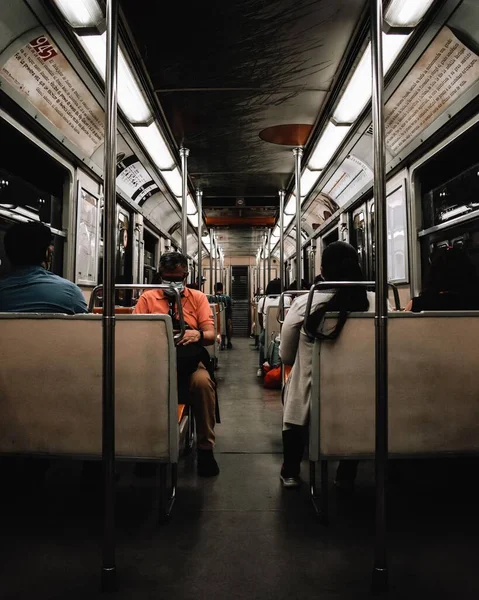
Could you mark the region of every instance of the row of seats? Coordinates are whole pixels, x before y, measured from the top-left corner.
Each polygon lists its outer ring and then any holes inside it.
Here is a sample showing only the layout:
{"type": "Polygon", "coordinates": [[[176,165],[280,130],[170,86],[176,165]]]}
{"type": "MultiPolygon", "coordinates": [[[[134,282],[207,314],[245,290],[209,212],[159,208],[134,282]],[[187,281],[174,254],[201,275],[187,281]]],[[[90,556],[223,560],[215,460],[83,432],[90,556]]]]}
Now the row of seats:
{"type": "MultiPolygon", "coordinates": [[[[102,451],[102,320],[100,315],[92,314],[70,316],[48,314],[0,313],[0,334],[5,351],[0,362],[0,396],[2,400],[2,416],[0,420],[0,454],[29,455],[99,459],[102,451]]],[[[116,455],[119,460],[153,462],[160,465],[160,479],[164,481],[169,465],[171,469],[171,491],[168,498],[162,498],[162,505],[169,513],[175,494],[177,467],[180,444],[189,442],[188,409],[178,405],[175,346],[171,318],[166,315],[119,315],[116,322],[115,375],[116,455]]]]}
{"type": "MultiPolygon", "coordinates": [[[[395,458],[427,457],[473,455],[479,453],[479,371],[477,367],[476,350],[479,333],[479,319],[475,312],[427,312],[419,313],[395,312],[388,315],[388,407],[389,457],[395,458]]],[[[339,338],[332,342],[315,342],[313,353],[309,458],[311,462],[312,493],[314,502],[323,519],[327,520],[327,461],[342,459],[373,459],[375,454],[375,319],[372,313],[351,314],[339,338]],[[315,464],[321,462],[321,493],[316,504],[315,464]]]]}

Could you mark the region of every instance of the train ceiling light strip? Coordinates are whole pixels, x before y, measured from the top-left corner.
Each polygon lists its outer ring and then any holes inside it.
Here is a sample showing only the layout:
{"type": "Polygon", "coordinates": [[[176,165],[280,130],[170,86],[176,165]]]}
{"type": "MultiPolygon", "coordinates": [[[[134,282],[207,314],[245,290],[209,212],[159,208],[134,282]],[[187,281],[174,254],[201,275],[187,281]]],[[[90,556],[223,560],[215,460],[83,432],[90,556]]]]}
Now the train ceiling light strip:
{"type": "Polygon", "coordinates": [[[138,137],[149,154],[154,163],[160,170],[163,176],[172,190],[175,196],[181,195],[181,176],[173,158],[164,140],[160,130],[157,124],[154,122],[147,126],[134,126],[134,130],[138,137]],[[180,183],[180,188],[173,188],[173,179],[171,186],[168,181],[166,173],[176,170],[180,183]]]}
{"type": "MultiPolygon", "coordinates": [[[[120,47],[118,57],[118,102],[127,119],[133,124],[138,123],[145,123],[152,120],[152,113],[149,106],[132,70],[129,65],[124,54],[120,47]]],[[[103,80],[105,80],[106,54],[106,32],[101,35],[76,36],[79,41],[103,80]]]]}
{"type": "MultiPolygon", "coordinates": [[[[371,44],[369,43],[348,84],[336,108],[333,113],[333,119],[336,124],[350,124],[354,123],[370,100],[371,96],[372,66],[371,68],[371,44]]],[[[386,74],[408,40],[409,34],[392,34],[390,35],[383,33],[383,59],[384,73],[386,74]]],[[[322,143],[320,139],[318,146],[322,143]]]]}
{"type": "Polygon", "coordinates": [[[413,28],[417,26],[434,2],[436,0],[392,0],[384,16],[385,21],[392,27],[405,28],[413,28]]]}
{"type": "Polygon", "coordinates": [[[103,12],[98,3],[97,0],[53,0],[59,10],[72,28],[80,28],[97,27],[100,22],[104,20],[103,12]]]}
{"type": "Polygon", "coordinates": [[[195,215],[197,212],[197,208],[195,203],[190,194],[188,194],[187,197],[187,215],[195,215]]]}
{"type": "MultiPolygon", "coordinates": [[[[309,161],[308,165],[311,170],[319,170],[324,169],[338,149],[347,135],[350,129],[350,125],[336,125],[331,121],[330,121],[323,132],[320,139],[309,161]]],[[[317,175],[319,178],[319,173],[317,175]]]]}

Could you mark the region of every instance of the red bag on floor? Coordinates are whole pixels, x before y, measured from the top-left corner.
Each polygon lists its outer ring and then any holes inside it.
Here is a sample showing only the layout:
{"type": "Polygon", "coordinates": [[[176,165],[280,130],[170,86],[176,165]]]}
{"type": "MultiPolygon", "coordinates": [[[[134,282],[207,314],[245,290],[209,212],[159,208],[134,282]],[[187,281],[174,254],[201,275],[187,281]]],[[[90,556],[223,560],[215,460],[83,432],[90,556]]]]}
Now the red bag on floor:
{"type": "Polygon", "coordinates": [[[263,385],[264,383],[264,388],[271,389],[281,389],[281,367],[276,367],[269,370],[266,374],[264,378],[263,385]]]}

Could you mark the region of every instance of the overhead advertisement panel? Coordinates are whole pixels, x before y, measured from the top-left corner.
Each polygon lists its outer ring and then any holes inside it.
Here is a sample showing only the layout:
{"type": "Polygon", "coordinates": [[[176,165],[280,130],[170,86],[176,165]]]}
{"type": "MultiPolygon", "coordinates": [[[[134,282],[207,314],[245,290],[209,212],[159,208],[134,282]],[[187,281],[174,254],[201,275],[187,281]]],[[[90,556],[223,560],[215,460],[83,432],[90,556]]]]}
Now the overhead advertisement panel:
{"type": "Polygon", "coordinates": [[[386,142],[389,150],[395,156],[442,114],[479,79],[479,56],[461,42],[448,27],[444,27],[436,37],[387,103],[385,107],[386,142]]]}
{"type": "Polygon", "coordinates": [[[321,192],[327,195],[335,201],[339,207],[343,206],[358,192],[373,180],[373,173],[369,166],[358,158],[350,154],[336,171],[321,192]]]}
{"type": "Polygon", "coordinates": [[[154,194],[160,191],[157,185],[152,179],[148,172],[140,162],[136,156],[132,155],[119,162],[117,166],[117,186],[133,201],[141,205],[154,194]]]}
{"type": "Polygon", "coordinates": [[[103,142],[104,136],[104,112],[62,53],[46,34],[38,34],[21,47],[1,66],[0,77],[11,85],[21,94],[63,135],[86,155],[90,157],[103,142]]]}

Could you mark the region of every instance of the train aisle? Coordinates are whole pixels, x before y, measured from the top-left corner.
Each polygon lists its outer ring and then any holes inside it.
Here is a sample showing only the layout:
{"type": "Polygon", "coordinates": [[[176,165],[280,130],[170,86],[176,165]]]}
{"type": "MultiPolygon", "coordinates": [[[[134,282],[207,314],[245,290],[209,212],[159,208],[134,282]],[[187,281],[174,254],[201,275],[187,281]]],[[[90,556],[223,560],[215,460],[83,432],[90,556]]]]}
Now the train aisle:
{"type": "MultiPolygon", "coordinates": [[[[136,480],[131,465],[121,465],[117,506],[117,563],[120,589],[115,599],[220,600],[284,600],[288,599],[359,600],[369,597],[369,575],[372,567],[374,518],[374,491],[371,465],[361,465],[356,494],[343,500],[331,491],[332,521],[328,529],[319,524],[312,513],[306,484],[300,491],[282,491],[279,476],[281,461],[281,393],[264,390],[256,375],[257,355],[250,339],[234,339],[234,350],[221,353],[218,379],[223,423],[218,428],[217,458],[222,472],[218,478],[207,480],[196,477],[193,456],[180,460],[178,500],[169,524],[157,527],[151,509],[153,483],[150,479],[136,480]]],[[[101,517],[98,486],[81,481],[80,466],[62,460],[51,467],[43,487],[25,481],[22,489],[14,487],[10,477],[1,497],[2,562],[1,599],[74,600],[103,597],[99,593],[101,517]]],[[[477,598],[479,586],[475,573],[477,529],[476,496],[465,489],[462,497],[439,477],[433,489],[420,481],[393,487],[389,506],[392,588],[388,598],[477,598]]]]}

